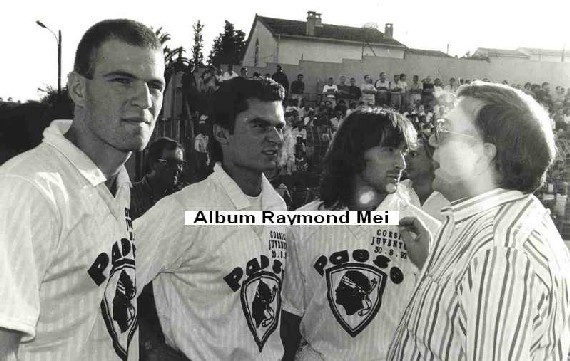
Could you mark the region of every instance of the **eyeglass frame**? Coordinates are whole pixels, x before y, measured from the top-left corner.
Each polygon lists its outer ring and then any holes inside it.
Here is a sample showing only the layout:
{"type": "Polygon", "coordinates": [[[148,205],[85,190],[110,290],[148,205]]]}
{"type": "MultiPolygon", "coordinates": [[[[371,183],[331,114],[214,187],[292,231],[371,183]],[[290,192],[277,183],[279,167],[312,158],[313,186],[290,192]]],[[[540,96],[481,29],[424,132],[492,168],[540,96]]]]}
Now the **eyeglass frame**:
{"type": "Polygon", "coordinates": [[[435,121],[434,133],[430,135],[429,140],[428,138],[429,145],[433,147],[437,147],[441,145],[443,141],[437,138],[442,138],[441,134],[452,134],[461,136],[474,139],[479,141],[479,138],[473,135],[463,133],[455,132],[449,130],[445,127],[448,123],[448,120],[444,118],[440,118],[435,121]]]}

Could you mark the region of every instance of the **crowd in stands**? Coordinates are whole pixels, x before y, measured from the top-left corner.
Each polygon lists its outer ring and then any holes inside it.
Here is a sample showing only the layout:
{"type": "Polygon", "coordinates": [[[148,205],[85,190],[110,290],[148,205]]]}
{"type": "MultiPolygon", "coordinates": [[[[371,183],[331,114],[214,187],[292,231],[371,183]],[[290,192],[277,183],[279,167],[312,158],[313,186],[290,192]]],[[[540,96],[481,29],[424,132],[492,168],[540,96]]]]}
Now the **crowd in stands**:
{"type": "MultiPolygon", "coordinates": [[[[364,82],[357,84],[356,77],[352,76],[328,77],[326,83],[319,87],[317,96],[307,91],[304,81],[304,74],[299,74],[291,83],[279,65],[273,74],[248,73],[247,67],[242,67],[237,73],[230,64],[224,72],[221,68],[210,67],[199,76],[196,86],[201,94],[212,94],[222,82],[237,76],[252,78],[271,78],[282,85],[286,89],[287,96],[284,102],[285,117],[287,125],[284,130],[284,144],[281,156],[281,166],[274,176],[276,187],[284,186],[282,179],[288,179],[289,188],[300,188],[304,191],[311,188],[306,186],[306,182],[295,183],[296,174],[308,174],[318,177],[322,158],[340,125],[349,114],[356,109],[364,107],[381,107],[395,110],[411,119],[418,132],[430,135],[436,119],[441,118],[456,102],[456,92],[459,86],[471,83],[471,79],[451,78],[446,82],[428,75],[421,80],[419,75],[411,75],[411,81],[405,73],[390,75],[380,71],[376,80],[372,75],[364,75],[364,82]]],[[[570,90],[557,85],[553,91],[549,83],[535,84],[528,82],[521,84],[516,83],[510,84],[507,80],[485,79],[478,80],[500,82],[516,88],[532,96],[548,110],[553,120],[553,130],[564,131],[570,121],[570,90]]],[[[198,113],[195,117],[198,123],[194,144],[199,170],[208,170],[209,160],[207,154],[208,140],[211,135],[211,128],[207,119],[207,115],[198,113]]],[[[311,198],[308,196],[293,206],[302,205],[311,198]]],[[[291,198],[291,194],[286,194],[284,198],[291,198]]]]}

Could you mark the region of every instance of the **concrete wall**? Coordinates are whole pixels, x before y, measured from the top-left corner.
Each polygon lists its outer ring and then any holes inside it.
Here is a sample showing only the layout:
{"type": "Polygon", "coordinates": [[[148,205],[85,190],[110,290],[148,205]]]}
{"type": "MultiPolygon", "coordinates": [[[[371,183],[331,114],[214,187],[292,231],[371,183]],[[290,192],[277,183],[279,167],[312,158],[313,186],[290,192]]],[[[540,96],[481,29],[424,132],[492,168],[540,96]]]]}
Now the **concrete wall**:
{"type": "MultiPolygon", "coordinates": [[[[304,74],[305,88],[307,93],[320,93],[322,86],[328,77],[333,76],[336,80],[341,75],[345,75],[347,79],[352,76],[356,78],[357,86],[361,83],[365,74],[371,75],[373,79],[377,79],[380,71],[384,71],[391,77],[395,74],[404,73],[408,75],[408,81],[411,81],[412,75],[417,74],[422,79],[429,75],[434,79],[438,77],[447,83],[450,77],[469,79],[480,79],[487,78],[493,81],[500,82],[506,80],[511,84],[516,83],[523,84],[527,81],[534,83],[550,82],[552,88],[558,85],[570,88],[570,63],[541,62],[516,58],[494,58],[489,61],[483,60],[448,58],[411,54],[407,53],[404,59],[373,57],[368,56],[361,60],[344,59],[342,63],[307,61],[300,61],[298,65],[283,64],[283,69],[290,81],[295,80],[298,73],[304,74]]],[[[262,75],[268,72],[272,74],[275,70],[275,64],[270,63],[264,68],[250,68],[250,74],[258,70],[262,75]]]]}
{"type": "Polygon", "coordinates": [[[248,66],[254,66],[255,50],[256,40],[259,40],[259,49],[258,66],[265,67],[267,63],[278,62],[277,56],[277,42],[270,32],[264,25],[257,21],[257,26],[254,28],[252,36],[245,53],[243,61],[243,65],[248,66]]]}
{"type": "MultiPolygon", "coordinates": [[[[356,43],[325,42],[317,40],[313,41],[309,41],[298,39],[282,38],[278,40],[279,46],[279,63],[284,64],[297,65],[301,59],[308,61],[333,62],[341,63],[345,59],[350,59],[361,60],[363,49],[362,44],[356,43]]],[[[398,58],[402,59],[404,56],[404,51],[400,49],[394,49],[377,46],[372,46],[374,54],[369,46],[364,46],[364,55],[371,55],[376,54],[376,56],[398,58]]]]}

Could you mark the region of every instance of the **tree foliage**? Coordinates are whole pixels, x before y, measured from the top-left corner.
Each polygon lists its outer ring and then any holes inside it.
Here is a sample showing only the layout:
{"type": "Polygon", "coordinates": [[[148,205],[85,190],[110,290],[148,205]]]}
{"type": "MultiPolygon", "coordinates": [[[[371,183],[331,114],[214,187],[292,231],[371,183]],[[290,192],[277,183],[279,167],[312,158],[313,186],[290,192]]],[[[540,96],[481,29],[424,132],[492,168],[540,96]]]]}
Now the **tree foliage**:
{"type": "Polygon", "coordinates": [[[201,24],[200,19],[193,25],[194,35],[194,44],[192,48],[192,59],[191,61],[194,66],[197,67],[203,66],[203,62],[204,58],[202,51],[204,46],[203,43],[203,37],[202,32],[205,26],[201,24]]]}
{"type": "Polygon", "coordinates": [[[245,48],[245,33],[240,30],[235,30],[233,24],[226,20],[225,23],[224,32],[219,35],[215,40],[209,57],[208,63],[215,66],[222,64],[239,64],[241,59],[242,54],[245,48]]]}

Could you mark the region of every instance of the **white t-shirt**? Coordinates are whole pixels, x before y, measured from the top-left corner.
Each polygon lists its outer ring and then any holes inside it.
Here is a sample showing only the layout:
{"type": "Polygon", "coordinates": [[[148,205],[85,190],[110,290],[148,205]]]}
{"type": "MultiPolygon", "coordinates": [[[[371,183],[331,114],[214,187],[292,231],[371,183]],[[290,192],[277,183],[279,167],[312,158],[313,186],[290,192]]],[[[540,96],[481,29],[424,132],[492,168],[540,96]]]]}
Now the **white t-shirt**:
{"type": "MultiPolygon", "coordinates": [[[[283,292],[283,309],[301,318],[300,331],[307,344],[298,351],[297,360],[305,361],[310,360],[345,361],[384,360],[392,337],[415,286],[418,271],[408,258],[406,248],[400,237],[398,226],[380,226],[349,225],[345,226],[290,226],[289,247],[289,256],[283,292]]],[[[388,195],[377,210],[400,210],[400,217],[415,215],[420,217],[432,227],[438,227],[440,223],[407,202],[404,193],[399,190],[396,194],[388,195]]],[[[303,206],[300,210],[311,211],[318,210],[320,201],[303,206]]]]}
{"type": "Polygon", "coordinates": [[[323,88],[323,94],[325,94],[327,98],[331,98],[334,99],[335,97],[335,95],[338,91],[337,85],[333,84],[334,85],[325,84],[323,88]]]}
{"type": "Polygon", "coordinates": [[[231,79],[240,76],[234,71],[231,72],[225,71],[220,80],[223,81],[229,80],[231,79]]]}
{"type": "Polygon", "coordinates": [[[138,359],[138,350],[136,312],[135,252],[131,222],[129,215],[130,183],[126,171],[123,167],[118,176],[116,197],[112,196],[105,184],[105,176],[90,159],[63,136],[71,124],[67,119],[53,122],[44,132],[44,141],[39,146],[12,159],[0,168],[0,294],[2,298],[0,310],[0,327],[22,332],[23,337],[18,349],[18,360],[125,360],[130,349],[129,359],[138,359]]]}
{"type": "MultiPolygon", "coordinates": [[[[167,343],[193,360],[281,360],[283,353],[278,324],[281,310],[281,293],[283,272],[287,255],[286,232],[284,226],[246,226],[216,225],[184,226],[184,211],[220,211],[253,210],[255,202],[249,199],[218,163],[214,168],[214,172],[204,181],[191,185],[176,193],[164,198],[134,223],[137,239],[138,275],[141,288],[152,279],[157,311],[167,343]]],[[[267,179],[263,177],[261,199],[262,210],[286,211],[286,204],[273,188],[267,179]]]]}

